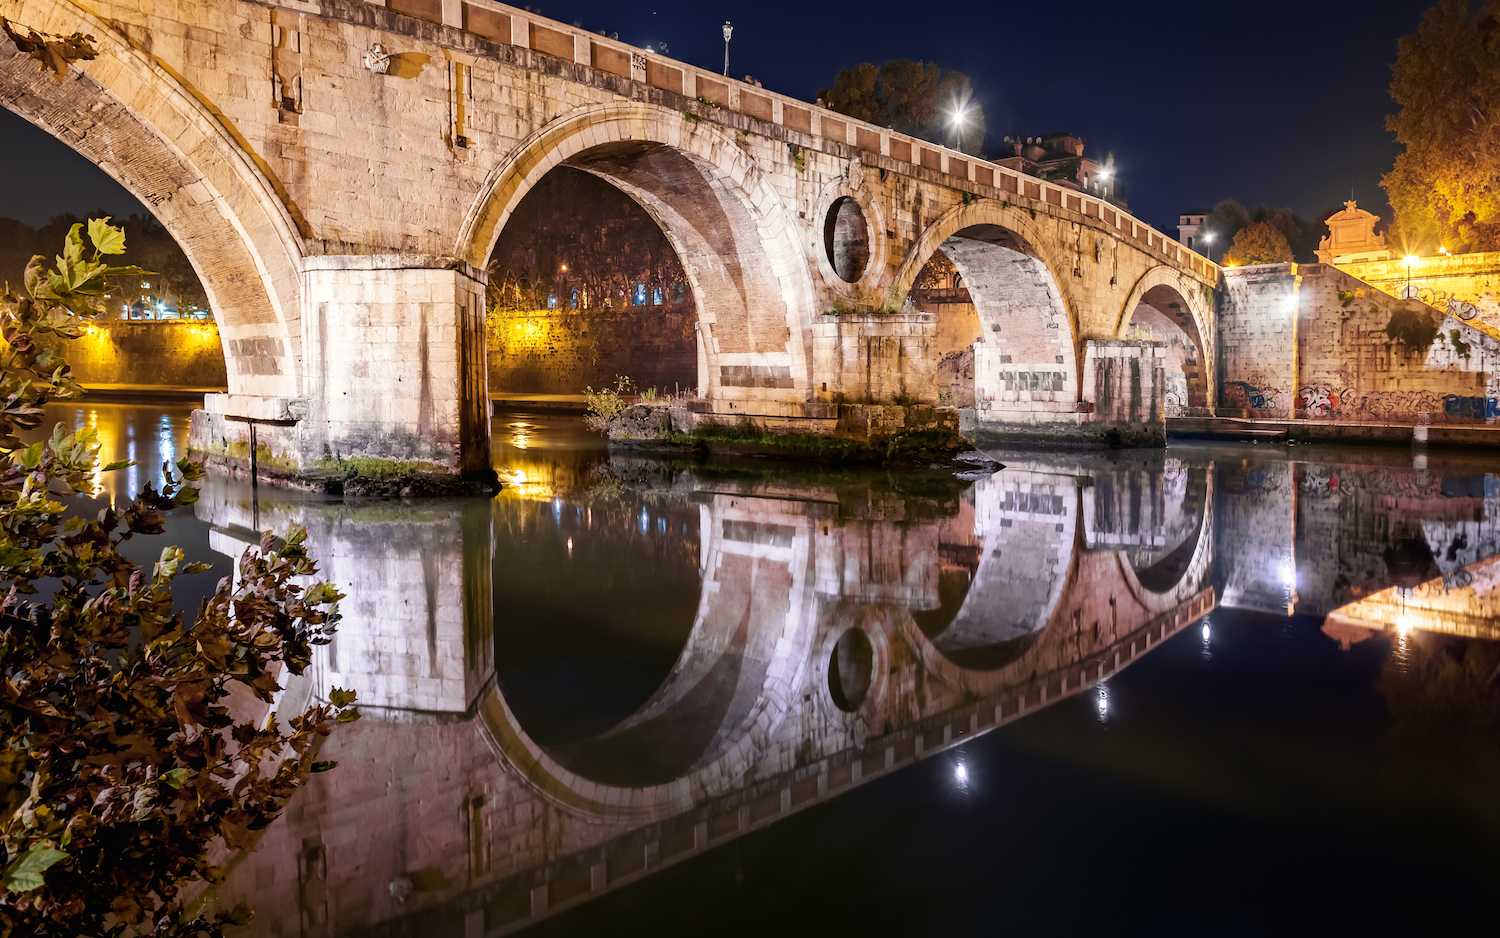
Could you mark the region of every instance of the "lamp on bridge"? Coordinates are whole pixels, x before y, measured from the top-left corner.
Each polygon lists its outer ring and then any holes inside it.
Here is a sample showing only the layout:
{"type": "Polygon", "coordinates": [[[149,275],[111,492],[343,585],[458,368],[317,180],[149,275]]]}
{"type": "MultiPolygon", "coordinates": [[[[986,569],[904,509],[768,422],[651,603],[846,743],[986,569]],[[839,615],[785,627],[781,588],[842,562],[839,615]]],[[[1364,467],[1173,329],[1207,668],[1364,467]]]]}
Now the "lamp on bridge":
{"type": "Polygon", "coordinates": [[[1212,261],[1211,252],[1211,246],[1214,236],[1212,232],[1207,232],[1203,235],[1202,240],[1205,246],[1205,256],[1210,262],[1212,261]]]}
{"type": "Polygon", "coordinates": [[[960,104],[956,106],[950,117],[950,123],[955,129],[957,143],[956,148],[962,151],[962,134],[967,115],[967,111],[966,106],[960,104]]]}
{"type": "Polygon", "coordinates": [[[722,27],[722,33],[725,44],[724,65],[723,75],[728,76],[729,60],[729,45],[733,29],[732,24],[727,20],[722,27]]]}

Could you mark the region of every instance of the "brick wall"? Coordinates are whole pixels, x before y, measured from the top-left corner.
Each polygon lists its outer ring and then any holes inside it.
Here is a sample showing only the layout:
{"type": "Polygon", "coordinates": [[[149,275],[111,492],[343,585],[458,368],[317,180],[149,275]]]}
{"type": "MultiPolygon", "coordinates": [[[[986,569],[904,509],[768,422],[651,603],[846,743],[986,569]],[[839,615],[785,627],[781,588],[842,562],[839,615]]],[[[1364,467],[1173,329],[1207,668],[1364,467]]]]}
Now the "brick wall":
{"type": "Polygon", "coordinates": [[[76,379],[86,386],[117,385],[139,385],[168,388],[225,388],[227,384],[225,356],[218,329],[214,322],[173,320],[161,321],[99,320],[86,335],[67,345],[66,353],[76,379]]]}
{"type": "Polygon", "coordinates": [[[613,387],[618,375],[629,376],[637,387],[696,388],[698,383],[695,326],[697,319],[695,308],[690,305],[597,310],[492,311],[486,324],[490,391],[578,394],[586,387],[613,387]]]}

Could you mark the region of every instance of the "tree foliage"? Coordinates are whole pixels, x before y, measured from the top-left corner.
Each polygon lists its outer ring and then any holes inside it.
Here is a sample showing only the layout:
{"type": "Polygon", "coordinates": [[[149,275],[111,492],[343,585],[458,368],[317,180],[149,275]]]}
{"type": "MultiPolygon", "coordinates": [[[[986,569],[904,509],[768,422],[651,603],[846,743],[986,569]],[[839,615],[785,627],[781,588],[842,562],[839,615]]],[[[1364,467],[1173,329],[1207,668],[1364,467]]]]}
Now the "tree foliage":
{"type": "Polygon", "coordinates": [[[159,493],[149,482],[132,504],[83,517],[75,496],[92,491],[95,474],[129,464],[100,465],[97,433],[56,427],[48,439],[25,444],[21,436],[40,427],[47,402],[79,396],[62,349],[95,315],[112,276],[145,273],[104,263],[125,250],[125,232],[102,219],[72,226],[54,266],[38,255],[26,268],[23,293],[0,296],[3,378],[0,384],[0,585],[6,590],[0,610],[0,841],[0,936],[219,935],[223,924],[248,921],[248,909],[203,916],[189,907],[190,891],[218,877],[213,855],[250,848],[309,774],[332,766],[316,760],[317,742],[335,723],[357,719],[352,693],[334,690],[329,704],[311,707],[282,728],[273,717],[236,723],[225,703],[233,687],[270,705],[280,671],[301,674],[337,622],[339,593],[328,584],[301,585],[316,572],[299,529],[280,542],[268,534],[243,557],[237,584],[224,577],[190,624],[172,606],[173,579],[208,568],[168,546],[149,572],[125,557],[121,546],[135,536],[162,534],[165,511],[194,502],[200,469],[186,461],[162,466],[167,480],[159,493]]]}
{"type": "Polygon", "coordinates": [[[969,153],[979,153],[983,146],[986,129],[982,107],[973,102],[969,79],[961,72],[943,70],[938,64],[894,58],[879,67],[867,62],[839,71],[832,88],[821,88],[816,94],[832,110],[918,138],[949,144],[969,153]],[[954,117],[961,112],[964,118],[960,124],[955,124],[954,117]]]}
{"type": "MultiPolygon", "coordinates": [[[[1260,204],[1252,212],[1234,199],[1226,199],[1219,202],[1205,218],[1203,228],[1214,235],[1214,245],[1231,245],[1242,230],[1258,223],[1266,223],[1280,232],[1288,244],[1291,255],[1285,259],[1301,263],[1313,263],[1319,241],[1328,232],[1324,221],[1333,211],[1326,212],[1316,221],[1306,220],[1286,209],[1273,209],[1260,204]]],[[[1226,263],[1245,263],[1228,259],[1226,251],[1226,263]]]]}
{"type": "MultiPolygon", "coordinates": [[[[195,309],[208,311],[209,302],[201,282],[182,249],[161,224],[149,214],[134,214],[117,223],[125,233],[129,248],[121,260],[150,272],[117,274],[111,277],[110,303],[105,304],[105,317],[116,318],[124,308],[139,300],[152,306],[160,302],[175,307],[184,315],[195,309]]],[[[86,219],[69,213],[56,216],[38,229],[12,218],[0,218],[0,281],[16,284],[23,282],[24,270],[32,257],[65,239],[67,231],[86,219]]],[[[89,213],[95,217],[104,216],[104,211],[89,213]]]]}
{"type": "Polygon", "coordinates": [[[562,168],[547,175],[522,201],[504,229],[491,257],[488,302],[490,309],[548,309],[550,299],[563,309],[571,307],[573,289],[579,290],[579,307],[597,309],[632,305],[635,284],[644,286],[648,304],[659,289],[666,304],[674,303],[680,286],[687,300],[685,271],[658,223],[633,200],[608,183],[581,171],[562,168]]]}
{"type": "Polygon", "coordinates": [[[1285,263],[1294,259],[1286,236],[1270,220],[1250,224],[1236,233],[1231,246],[1222,259],[1224,264],[1241,266],[1260,264],[1285,263]]]}
{"type": "Polygon", "coordinates": [[[1401,38],[1389,93],[1401,109],[1386,124],[1404,149],[1383,181],[1405,242],[1403,250],[1444,246],[1457,252],[1500,250],[1500,5],[1492,0],[1471,19],[1465,0],[1444,0],[1426,13],[1416,34],[1401,38]]]}

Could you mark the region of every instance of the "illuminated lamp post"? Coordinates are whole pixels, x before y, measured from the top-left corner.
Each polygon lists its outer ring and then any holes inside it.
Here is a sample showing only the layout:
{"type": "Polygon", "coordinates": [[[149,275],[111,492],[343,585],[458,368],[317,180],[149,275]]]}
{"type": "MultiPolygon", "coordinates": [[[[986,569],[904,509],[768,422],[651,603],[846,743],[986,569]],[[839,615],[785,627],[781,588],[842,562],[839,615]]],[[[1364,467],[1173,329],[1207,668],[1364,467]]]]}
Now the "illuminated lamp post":
{"type": "Polygon", "coordinates": [[[967,116],[965,106],[959,105],[955,109],[950,118],[950,123],[955,129],[957,145],[956,143],[956,149],[962,150],[962,134],[965,121],[967,116]]]}
{"type": "Polygon", "coordinates": [[[724,60],[724,69],[723,73],[727,78],[729,66],[729,45],[733,29],[732,25],[728,20],[723,24],[722,33],[725,45],[724,60]]]}
{"type": "Polygon", "coordinates": [[[1212,232],[1206,232],[1202,239],[1205,246],[1205,257],[1212,263],[1211,246],[1214,236],[1212,232]]]}
{"type": "Polygon", "coordinates": [[[1406,268],[1406,286],[1403,295],[1403,299],[1411,299],[1410,290],[1411,270],[1414,265],[1419,259],[1416,255],[1406,255],[1404,259],[1404,264],[1406,268]]]}

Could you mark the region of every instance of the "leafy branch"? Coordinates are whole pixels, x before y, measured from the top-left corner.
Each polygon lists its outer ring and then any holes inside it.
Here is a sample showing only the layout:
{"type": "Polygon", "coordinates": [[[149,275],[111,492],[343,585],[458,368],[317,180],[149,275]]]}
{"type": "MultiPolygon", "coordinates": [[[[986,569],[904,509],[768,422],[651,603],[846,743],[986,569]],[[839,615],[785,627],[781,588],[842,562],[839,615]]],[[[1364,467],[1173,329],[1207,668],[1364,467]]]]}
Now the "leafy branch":
{"type": "Polygon", "coordinates": [[[209,856],[249,848],[311,774],[335,766],[317,758],[318,743],[335,724],[358,719],[353,693],[340,690],[281,725],[275,717],[236,723],[225,702],[236,684],[270,707],[283,674],[300,675],[311,665],[313,648],[331,640],[342,594],[326,583],[303,586],[316,572],[301,528],[279,540],[268,533],[241,558],[239,579],[222,578],[190,622],[173,608],[175,578],[209,569],[170,545],[147,571],[125,556],[123,545],[135,536],[162,534],[165,513],[196,500],[201,468],[187,460],[164,464],[161,490],[149,483],[128,506],[103,508],[91,519],[80,514],[78,496],[93,493],[95,474],[132,464],[101,465],[98,434],[57,426],[48,438],[25,445],[20,434],[39,427],[46,403],[79,395],[62,350],[96,316],[110,276],[138,269],[108,265],[102,258],[124,252],[124,232],[102,220],[94,221],[72,228],[54,267],[36,256],[26,268],[25,294],[0,296],[3,379],[0,388],[0,776],[0,936],[221,935],[223,925],[249,922],[249,909],[198,916],[187,901],[191,885],[215,881],[221,872],[209,856]],[[44,582],[51,598],[33,601],[44,582]]]}

